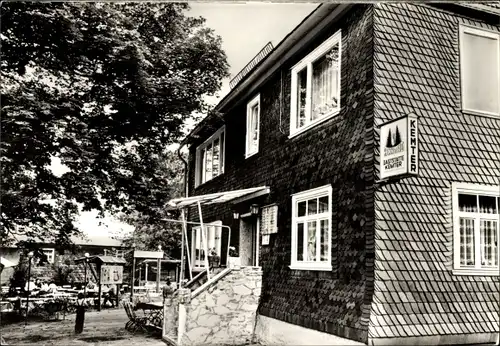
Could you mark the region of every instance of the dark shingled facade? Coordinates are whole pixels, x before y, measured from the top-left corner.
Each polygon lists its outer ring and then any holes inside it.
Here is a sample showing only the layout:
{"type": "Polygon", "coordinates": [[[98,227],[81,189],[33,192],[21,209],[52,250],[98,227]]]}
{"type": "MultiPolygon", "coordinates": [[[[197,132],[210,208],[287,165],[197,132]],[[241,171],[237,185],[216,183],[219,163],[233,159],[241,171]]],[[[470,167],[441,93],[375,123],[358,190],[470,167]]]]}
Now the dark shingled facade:
{"type": "MultiPolygon", "coordinates": [[[[470,182],[494,185],[500,182],[500,119],[462,114],[460,104],[458,23],[468,23],[499,32],[499,19],[490,13],[486,17],[470,18],[452,12],[455,7],[445,8],[407,4],[353,5],[342,17],[325,28],[317,38],[305,45],[261,86],[257,92],[223,114],[226,136],[225,173],[195,188],[195,149],[210,133],[193,141],[190,146],[188,186],[190,196],[268,185],[271,193],[258,199],[261,206],[273,203],[278,204],[278,233],[270,235],[270,245],[260,247],[260,264],[263,269],[263,283],[259,314],[294,324],[366,343],[379,341],[386,342],[419,336],[431,337],[428,342],[456,342],[451,339],[438,339],[440,335],[493,334],[499,332],[499,276],[458,276],[452,274],[451,182],[470,182]],[[338,115],[295,137],[289,138],[291,67],[339,29],[342,33],[341,86],[341,110],[338,115]],[[291,194],[326,185],[333,186],[332,231],[332,271],[291,270],[291,194]],[[418,114],[420,123],[420,175],[378,186],[378,125],[411,112],[418,114]],[[246,104],[260,92],[260,140],[258,153],[245,160],[246,104]]],[[[204,222],[219,220],[233,228],[232,242],[238,242],[238,225],[233,219],[231,204],[203,208],[204,222]]],[[[196,221],[199,214],[191,209],[189,219],[196,221]]]]}

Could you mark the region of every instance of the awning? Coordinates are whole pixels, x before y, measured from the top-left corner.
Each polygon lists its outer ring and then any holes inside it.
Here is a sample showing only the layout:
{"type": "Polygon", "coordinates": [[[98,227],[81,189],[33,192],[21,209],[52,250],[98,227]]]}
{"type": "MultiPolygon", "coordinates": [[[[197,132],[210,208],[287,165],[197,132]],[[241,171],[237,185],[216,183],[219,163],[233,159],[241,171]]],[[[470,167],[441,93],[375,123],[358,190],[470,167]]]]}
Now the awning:
{"type": "Polygon", "coordinates": [[[167,204],[167,210],[180,209],[187,207],[196,206],[200,203],[202,205],[231,202],[239,201],[238,202],[263,195],[268,194],[270,190],[269,187],[263,186],[265,187],[257,187],[253,188],[229,191],[209,194],[175,199],[170,200],[167,204]]]}

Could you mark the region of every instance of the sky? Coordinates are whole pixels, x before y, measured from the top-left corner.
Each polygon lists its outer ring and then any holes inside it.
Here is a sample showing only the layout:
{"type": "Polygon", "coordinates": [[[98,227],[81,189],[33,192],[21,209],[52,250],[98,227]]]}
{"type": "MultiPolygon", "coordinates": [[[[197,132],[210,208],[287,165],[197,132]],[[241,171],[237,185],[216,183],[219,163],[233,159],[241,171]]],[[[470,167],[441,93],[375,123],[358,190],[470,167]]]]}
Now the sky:
{"type": "MultiPolygon", "coordinates": [[[[206,101],[214,105],[229,92],[229,82],[270,40],[275,48],[281,40],[291,31],[313,10],[317,7],[319,3],[280,3],[258,2],[253,1],[248,3],[194,2],[190,3],[191,9],[187,14],[194,17],[203,16],[206,20],[206,26],[212,28],[222,39],[223,49],[226,53],[230,67],[230,77],[225,79],[218,97],[209,97],[206,101]]],[[[83,212],[78,222],[78,227],[89,236],[114,234],[131,231],[132,228],[109,217],[102,219],[97,219],[97,212],[83,212]]],[[[52,165],[58,166],[57,162],[52,165]]]]}

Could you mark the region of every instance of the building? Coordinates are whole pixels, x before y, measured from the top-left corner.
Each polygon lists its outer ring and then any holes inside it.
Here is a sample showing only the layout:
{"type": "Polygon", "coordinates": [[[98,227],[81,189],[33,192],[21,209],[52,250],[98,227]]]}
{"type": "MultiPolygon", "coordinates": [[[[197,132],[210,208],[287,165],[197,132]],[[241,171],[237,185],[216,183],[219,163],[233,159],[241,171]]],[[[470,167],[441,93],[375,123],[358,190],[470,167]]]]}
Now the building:
{"type": "MultiPolygon", "coordinates": [[[[88,252],[90,256],[107,255],[119,257],[123,257],[128,249],[123,246],[121,241],[104,236],[89,236],[85,237],[72,237],[73,244],[72,248],[65,249],[62,251],[56,249],[56,245],[52,242],[43,243],[38,242],[32,247],[37,249],[47,256],[47,264],[69,264],[64,262],[70,261],[73,265],[73,259],[84,256],[88,252]]],[[[14,243],[10,246],[0,248],[0,252],[1,256],[17,265],[21,259],[24,249],[20,249],[14,243]]],[[[35,266],[33,270],[36,276],[38,272],[41,278],[48,279],[51,275],[51,271],[46,264],[39,266],[35,266]]],[[[3,270],[1,274],[1,285],[8,285],[11,277],[16,267],[10,267],[3,270]]],[[[76,266],[74,272],[75,280],[83,281],[83,269],[76,266]]],[[[23,238],[17,241],[26,240],[23,238]]]]}
{"type": "MultiPolygon", "coordinates": [[[[499,305],[500,109],[500,5],[493,3],[322,4],[293,30],[284,40],[251,69],[216,107],[214,114],[206,117],[182,143],[189,147],[187,190],[190,197],[261,187],[250,194],[224,204],[202,205],[203,223],[231,226],[230,245],[238,247],[242,265],[262,266],[263,274],[256,335],[269,343],[309,343],[344,344],[355,341],[367,344],[436,344],[499,343],[499,305]],[[411,113],[418,117],[418,174],[382,180],[380,173],[380,125],[411,113]]],[[[206,237],[223,258],[226,254],[228,236],[209,229],[206,237]]],[[[200,260],[199,226],[190,230],[193,266],[200,260]]],[[[199,222],[198,209],[189,208],[189,220],[199,222]]]]}

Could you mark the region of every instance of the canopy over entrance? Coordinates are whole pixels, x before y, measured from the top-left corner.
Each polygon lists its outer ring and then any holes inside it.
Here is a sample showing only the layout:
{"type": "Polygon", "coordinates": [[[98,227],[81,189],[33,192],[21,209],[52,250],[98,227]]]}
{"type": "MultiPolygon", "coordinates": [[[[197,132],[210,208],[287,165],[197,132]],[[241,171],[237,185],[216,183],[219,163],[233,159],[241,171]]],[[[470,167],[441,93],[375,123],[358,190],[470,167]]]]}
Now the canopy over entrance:
{"type": "Polygon", "coordinates": [[[238,202],[257,197],[269,193],[269,187],[263,186],[265,187],[259,187],[237,190],[209,194],[189,197],[173,199],[167,203],[167,210],[178,209],[197,206],[200,204],[202,205],[231,202],[238,202]]]}
{"type": "Polygon", "coordinates": [[[222,228],[230,230],[227,239],[227,252],[229,257],[229,249],[231,229],[228,225],[217,225],[211,224],[207,226],[203,223],[202,205],[207,205],[219,203],[228,203],[237,204],[246,201],[268,194],[271,190],[266,186],[222,192],[203,195],[173,199],[166,203],[167,210],[180,209],[182,221],[166,219],[163,221],[176,222],[181,222],[183,226],[182,235],[181,258],[180,288],[182,287],[184,275],[185,252],[187,256],[188,271],[192,281],[192,271],[193,265],[197,262],[203,262],[207,275],[208,280],[210,280],[210,268],[208,258],[210,256],[220,256],[221,245],[214,244],[210,235],[213,235],[218,239],[221,239],[221,233],[222,228]],[[192,243],[190,247],[187,231],[187,224],[195,224],[199,225],[199,235],[195,241],[191,239],[192,243]],[[199,222],[191,222],[186,220],[185,215],[185,209],[190,207],[197,207],[199,215],[199,222]],[[212,251],[216,251],[216,255],[209,255],[209,242],[212,251]],[[194,258],[190,258],[190,251],[193,251],[194,258]],[[215,233],[220,233],[218,238],[215,233]]]}

